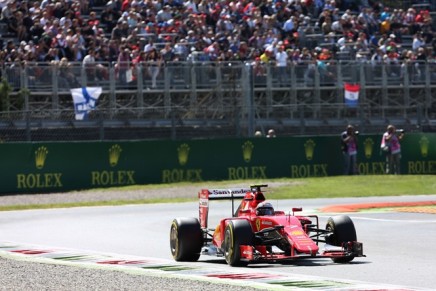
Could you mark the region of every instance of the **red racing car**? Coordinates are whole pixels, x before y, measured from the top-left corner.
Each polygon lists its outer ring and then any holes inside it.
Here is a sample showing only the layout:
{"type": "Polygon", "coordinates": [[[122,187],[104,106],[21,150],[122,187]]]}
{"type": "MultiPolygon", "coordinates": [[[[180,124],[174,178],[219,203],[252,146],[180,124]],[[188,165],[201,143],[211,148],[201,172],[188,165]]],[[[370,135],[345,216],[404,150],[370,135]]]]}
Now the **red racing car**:
{"type": "Polygon", "coordinates": [[[223,257],[230,266],[243,266],[249,263],[264,262],[274,262],[307,258],[329,258],[338,263],[346,263],[351,261],[356,257],[364,257],[362,243],[358,242],[354,225],[351,219],[344,215],[329,217],[325,229],[320,229],[318,216],[314,215],[298,216],[294,212],[301,212],[302,208],[293,208],[291,213],[274,210],[271,204],[265,201],[265,197],[262,189],[268,185],[255,185],[247,189],[204,189],[199,192],[199,218],[177,218],[173,220],[170,232],[170,245],[173,258],[177,261],[197,261],[201,255],[209,255],[223,257]],[[209,200],[217,200],[219,199],[231,199],[233,217],[222,219],[215,229],[208,229],[209,200]],[[243,198],[238,208],[234,212],[234,199],[243,198]],[[319,243],[325,243],[323,250],[319,248],[319,243]]]}

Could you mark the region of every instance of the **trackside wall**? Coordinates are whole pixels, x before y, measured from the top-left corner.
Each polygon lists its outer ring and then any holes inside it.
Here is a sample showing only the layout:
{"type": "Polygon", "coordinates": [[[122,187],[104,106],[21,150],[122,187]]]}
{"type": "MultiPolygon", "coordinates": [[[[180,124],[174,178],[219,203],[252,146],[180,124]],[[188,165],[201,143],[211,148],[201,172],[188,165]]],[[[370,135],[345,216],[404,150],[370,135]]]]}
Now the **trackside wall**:
{"type": "MultiPolygon", "coordinates": [[[[45,193],[94,188],[157,183],[171,183],[185,181],[253,179],[266,180],[270,178],[288,177],[293,178],[340,175],[344,169],[339,136],[299,136],[273,139],[260,138],[209,140],[167,141],[94,142],[8,143],[0,144],[0,173],[2,180],[0,187],[0,194],[21,193],[45,193]]],[[[402,143],[402,174],[436,174],[436,134],[424,133],[406,133],[402,143]]],[[[358,159],[360,174],[384,174],[384,157],[379,150],[381,136],[369,135],[360,135],[358,159]]]]}

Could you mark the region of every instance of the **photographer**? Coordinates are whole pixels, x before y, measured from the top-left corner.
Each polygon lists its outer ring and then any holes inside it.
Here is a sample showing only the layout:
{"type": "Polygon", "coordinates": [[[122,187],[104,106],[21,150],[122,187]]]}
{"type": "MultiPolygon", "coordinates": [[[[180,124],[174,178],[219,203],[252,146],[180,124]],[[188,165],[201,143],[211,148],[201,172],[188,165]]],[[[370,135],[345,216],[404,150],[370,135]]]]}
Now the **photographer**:
{"type": "Polygon", "coordinates": [[[357,168],[357,150],[358,146],[357,143],[357,139],[358,131],[354,131],[354,127],[351,125],[347,125],[346,131],[342,132],[341,137],[341,148],[343,153],[344,159],[344,175],[353,175],[358,173],[357,168]]]}
{"type": "Polygon", "coordinates": [[[381,149],[386,155],[386,174],[400,174],[401,147],[400,142],[404,135],[404,130],[396,130],[395,126],[391,125],[388,125],[387,130],[382,137],[381,145],[381,149]]]}

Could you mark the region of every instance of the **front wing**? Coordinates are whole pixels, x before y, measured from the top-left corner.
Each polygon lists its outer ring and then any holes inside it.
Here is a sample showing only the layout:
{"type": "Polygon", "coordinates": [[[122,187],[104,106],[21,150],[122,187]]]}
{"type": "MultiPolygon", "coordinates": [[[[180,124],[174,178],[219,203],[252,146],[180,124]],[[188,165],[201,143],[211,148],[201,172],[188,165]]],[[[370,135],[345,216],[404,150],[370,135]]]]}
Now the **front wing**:
{"type": "MultiPolygon", "coordinates": [[[[324,249],[320,252],[312,255],[301,253],[285,254],[285,252],[278,251],[267,246],[261,246],[241,245],[240,247],[241,261],[252,262],[273,262],[315,258],[330,258],[334,259],[338,258],[357,257],[366,257],[363,253],[363,244],[359,242],[349,242],[340,247],[334,246],[326,244],[324,249]]],[[[219,257],[223,257],[224,253],[212,245],[203,248],[201,254],[204,255],[210,255],[219,257]]]]}

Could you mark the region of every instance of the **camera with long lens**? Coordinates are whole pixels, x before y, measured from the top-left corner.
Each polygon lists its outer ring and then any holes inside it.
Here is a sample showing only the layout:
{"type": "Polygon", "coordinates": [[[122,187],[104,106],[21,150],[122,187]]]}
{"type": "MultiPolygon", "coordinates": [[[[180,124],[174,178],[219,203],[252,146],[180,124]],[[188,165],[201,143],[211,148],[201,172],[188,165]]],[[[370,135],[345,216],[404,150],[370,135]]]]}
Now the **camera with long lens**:
{"type": "Polygon", "coordinates": [[[396,133],[399,134],[404,134],[405,132],[405,130],[403,129],[396,129],[396,133]]]}

